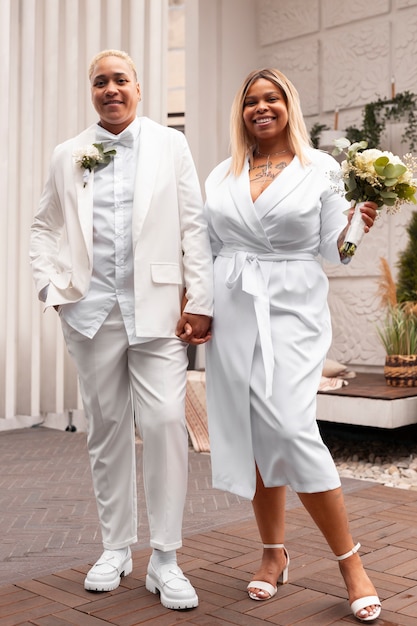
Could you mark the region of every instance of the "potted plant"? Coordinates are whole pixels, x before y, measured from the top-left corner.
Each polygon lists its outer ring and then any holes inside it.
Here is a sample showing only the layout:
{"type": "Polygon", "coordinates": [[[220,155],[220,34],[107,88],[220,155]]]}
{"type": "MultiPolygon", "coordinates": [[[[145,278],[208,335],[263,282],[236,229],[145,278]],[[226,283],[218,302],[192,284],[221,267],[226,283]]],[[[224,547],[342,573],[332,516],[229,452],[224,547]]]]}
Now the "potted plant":
{"type": "Polygon", "coordinates": [[[417,386],[417,301],[398,301],[397,292],[397,286],[394,281],[387,260],[381,257],[381,265],[382,271],[379,283],[379,293],[382,305],[386,307],[386,316],[381,325],[377,327],[377,333],[386,353],[384,373],[387,384],[393,386],[417,386]]]}

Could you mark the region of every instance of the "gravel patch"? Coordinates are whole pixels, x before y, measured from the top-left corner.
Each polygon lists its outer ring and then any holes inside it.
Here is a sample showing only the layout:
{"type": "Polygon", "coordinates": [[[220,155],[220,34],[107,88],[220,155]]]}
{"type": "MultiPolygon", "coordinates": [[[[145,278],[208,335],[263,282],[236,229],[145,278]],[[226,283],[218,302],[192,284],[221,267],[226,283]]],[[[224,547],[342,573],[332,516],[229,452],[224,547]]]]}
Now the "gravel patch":
{"type": "Polygon", "coordinates": [[[319,422],[320,429],[324,440],[332,455],[341,477],[346,477],[379,483],[385,486],[411,490],[417,490],[417,425],[390,430],[364,427],[357,427],[319,422]]]}

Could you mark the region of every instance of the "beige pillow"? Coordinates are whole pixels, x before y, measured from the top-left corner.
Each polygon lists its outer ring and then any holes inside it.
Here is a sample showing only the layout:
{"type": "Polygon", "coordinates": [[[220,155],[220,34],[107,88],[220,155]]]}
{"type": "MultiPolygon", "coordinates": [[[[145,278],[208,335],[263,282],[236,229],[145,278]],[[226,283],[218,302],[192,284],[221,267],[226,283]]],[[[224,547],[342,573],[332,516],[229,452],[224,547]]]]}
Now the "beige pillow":
{"type": "Polygon", "coordinates": [[[336,377],[346,372],[347,370],[347,366],[330,359],[326,359],[323,368],[322,375],[329,378],[336,377]]]}

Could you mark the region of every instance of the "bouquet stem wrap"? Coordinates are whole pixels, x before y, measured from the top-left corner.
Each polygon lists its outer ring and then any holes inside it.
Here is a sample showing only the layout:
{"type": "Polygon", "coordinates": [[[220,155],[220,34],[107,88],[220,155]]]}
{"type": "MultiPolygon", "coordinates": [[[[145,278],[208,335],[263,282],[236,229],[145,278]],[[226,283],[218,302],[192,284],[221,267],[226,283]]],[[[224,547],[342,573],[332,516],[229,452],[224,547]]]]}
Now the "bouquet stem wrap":
{"type": "Polygon", "coordinates": [[[364,228],[365,224],[362,218],[361,208],[364,204],[364,202],[356,202],[355,208],[350,225],[343,244],[339,251],[347,256],[351,257],[355,254],[356,250],[362,239],[365,233],[364,228]]]}

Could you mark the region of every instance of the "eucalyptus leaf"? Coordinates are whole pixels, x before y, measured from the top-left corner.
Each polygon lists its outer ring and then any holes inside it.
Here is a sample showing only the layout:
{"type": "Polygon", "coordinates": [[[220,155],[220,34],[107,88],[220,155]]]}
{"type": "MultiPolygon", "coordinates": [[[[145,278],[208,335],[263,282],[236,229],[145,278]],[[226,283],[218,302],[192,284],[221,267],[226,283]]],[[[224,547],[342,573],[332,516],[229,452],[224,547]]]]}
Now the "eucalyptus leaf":
{"type": "Polygon", "coordinates": [[[386,156],[381,156],[377,158],[374,163],[374,167],[378,166],[378,168],[382,167],[383,169],[389,162],[389,158],[386,156]]]}
{"type": "Polygon", "coordinates": [[[404,174],[407,170],[405,166],[401,164],[396,164],[390,163],[385,167],[384,171],[384,175],[388,178],[397,178],[397,179],[404,174]]]}

